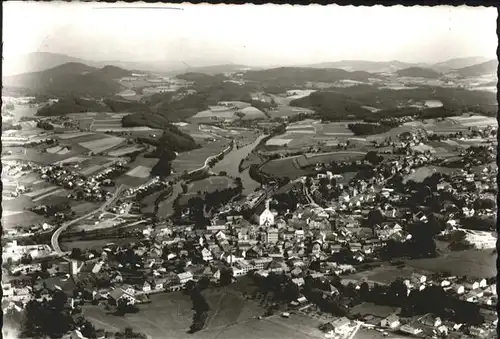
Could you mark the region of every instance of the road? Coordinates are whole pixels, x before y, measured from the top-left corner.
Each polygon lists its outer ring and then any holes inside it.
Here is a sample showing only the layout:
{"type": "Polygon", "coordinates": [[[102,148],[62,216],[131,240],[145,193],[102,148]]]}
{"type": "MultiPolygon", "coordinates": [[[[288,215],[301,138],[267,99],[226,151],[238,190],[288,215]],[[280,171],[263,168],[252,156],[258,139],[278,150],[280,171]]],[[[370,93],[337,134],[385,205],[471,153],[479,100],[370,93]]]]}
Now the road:
{"type": "Polygon", "coordinates": [[[310,194],[309,189],[305,186],[307,185],[303,184],[303,188],[304,194],[310,205],[317,207],[319,207],[319,206],[314,200],[310,194]]]}
{"type": "Polygon", "coordinates": [[[362,323],[361,322],[357,322],[355,329],[353,331],[348,339],[353,339],[356,335],[362,325],[362,323]]]}
{"type": "Polygon", "coordinates": [[[66,254],[62,251],[59,245],[59,238],[62,233],[69,227],[99,212],[103,211],[118,198],[119,194],[127,187],[122,185],[114,192],[112,197],[106,201],[98,208],[76,219],[70,221],[61,225],[52,235],[51,240],[51,245],[54,251],[60,256],[69,261],[71,260],[65,257],[66,254]]]}

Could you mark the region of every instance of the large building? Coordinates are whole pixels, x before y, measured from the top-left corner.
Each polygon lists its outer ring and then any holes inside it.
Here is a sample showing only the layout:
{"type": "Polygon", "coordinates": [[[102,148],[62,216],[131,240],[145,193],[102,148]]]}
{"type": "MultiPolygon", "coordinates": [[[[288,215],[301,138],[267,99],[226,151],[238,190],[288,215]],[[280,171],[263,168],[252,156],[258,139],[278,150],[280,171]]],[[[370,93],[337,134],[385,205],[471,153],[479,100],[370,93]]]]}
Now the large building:
{"type": "Polygon", "coordinates": [[[269,228],[266,232],[266,242],[269,243],[274,243],[278,242],[279,238],[279,234],[278,229],[274,228],[269,228]]]}
{"type": "Polygon", "coordinates": [[[265,204],[262,204],[257,207],[254,214],[254,221],[260,226],[269,226],[274,225],[274,215],[271,211],[269,207],[270,200],[266,200],[265,204]]]}

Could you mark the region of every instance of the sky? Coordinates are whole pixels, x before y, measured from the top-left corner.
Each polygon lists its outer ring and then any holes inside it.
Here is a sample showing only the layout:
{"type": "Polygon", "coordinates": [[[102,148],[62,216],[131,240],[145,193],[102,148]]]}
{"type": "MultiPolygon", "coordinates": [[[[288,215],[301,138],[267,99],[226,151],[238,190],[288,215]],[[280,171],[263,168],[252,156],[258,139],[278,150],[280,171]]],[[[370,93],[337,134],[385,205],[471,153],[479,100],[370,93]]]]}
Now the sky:
{"type": "Polygon", "coordinates": [[[191,66],[231,63],[259,66],[308,64],[344,60],[356,60],[420,62],[434,63],[457,57],[482,56],[495,58],[497,45],[496,26],[497,8],[437,6],[433,7],[374,6],[370,7],[337,6],[245,5],[197,5],[163,4],[159,9],[146,4],[123,8],[118,4],[82,3],[4,2],[3,28],[4,56],[14,56],[38,51],[59,53],[94,61],[116,60],[144,62],[185,63],[191,66]]]}

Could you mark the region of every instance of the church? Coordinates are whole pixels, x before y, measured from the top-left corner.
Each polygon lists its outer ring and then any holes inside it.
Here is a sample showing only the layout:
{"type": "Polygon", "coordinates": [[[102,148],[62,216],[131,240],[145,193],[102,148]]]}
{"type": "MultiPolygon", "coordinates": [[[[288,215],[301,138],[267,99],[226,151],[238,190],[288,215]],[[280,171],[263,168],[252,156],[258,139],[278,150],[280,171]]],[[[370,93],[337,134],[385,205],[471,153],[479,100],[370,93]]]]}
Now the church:
{"type": "Polygon", "coordinates": [[[255,222],[260,226],[269,226],[274,225],[275,221],[274,220],[274,215],[271,211],[269,207],[270,203],[270,199],[269,199],[265,201],[265,204],[260,204],[256,209],[253,216],[254,222],[255,222]]]}

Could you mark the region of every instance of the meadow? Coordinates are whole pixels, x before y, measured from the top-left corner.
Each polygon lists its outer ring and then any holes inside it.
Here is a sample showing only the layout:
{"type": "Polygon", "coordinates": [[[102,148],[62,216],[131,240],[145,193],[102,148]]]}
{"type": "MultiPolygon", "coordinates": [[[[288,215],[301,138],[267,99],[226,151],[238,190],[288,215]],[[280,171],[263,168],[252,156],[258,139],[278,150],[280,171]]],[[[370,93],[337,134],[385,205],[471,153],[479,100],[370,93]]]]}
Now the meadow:
{"type": "Polygon", "coordinates": [[[416,169],[413,173],[411,173],[404,178],[403,182],[405,183],[409,181],[410,180],[417,182],[422,182],[426,179],[425,178],[429,177],[433,174],[439,172],[439,173],[448,174],[455,172],[455,170],[451,168],[432,166],[427,166],[423,167],[420,167],[416,169]]]}
{"type": "Polygon", "coordinates": [[[447,253],[436,258],[410,260],[406,261],[407,265],[420,269],[435,272],[448,272],[452,275],[461,276],[467,276],[477,278],[488,278],[496,276],[496,254],[493,254],[491,249],[485,250],[472,249],[470,250],[447,253]]]}
{"type": "Polygon", "coordinates": [[[211,156],[220,153],[223,149],[227,147],[228,142],[223,140],[216,140],[218,141],[204,143],[201,148],[196,149],[186,152],[180,153],[172,162],[172,167],[175,172],[181,173],[184,171],[190,171],[199,168],[204,165],[206,159],[211,156]]]}
{"type": "Polygon", "coordinates": [[[287,158],[272,160],[263,165],[261,170],[267,174],[280,177],[288,177],[293,180],[294,179],[314,172],[313,166],[319,163],[328,163],[332,161],[353,161],[363,159],[367,152],[357,151],[335,151],[337,152],[319,153],[307,153],[302,155],[289,157],[287,158]]]}
{"type": "Polygon", "coordinates": [[[127,146],[125,147],[119,148],[112,151],[108,152],[108,155],[114,157],[119,157],[138,151],[140,151],[144,148],[141,146],[127,146]]]}
{"type": "Polygon", "coordinates": [[[367,315],[367,314],[375,316],[381,318],[385,318],[396,311],[397,309],[398,308],[382,305],[378,305],[371,303],[367,302],[363,302],[363,303],[357,305],[350,310],[354,314],[358,313],[362,315],[367,315]]]}
{"type": "MultiPolygon", "coordinates": [[[[385,264],[369,271],[365,271],[359,272],[345,276],[347,280],[353,279],[357,280],[364,279],[368,282],[376,283],[385,285],[389,284],[398,278],[407,279],[411,277],[413,273],[420,273],[424,274],[429,273],[423,269],[411,267],[409,264],[402,268],[385,264]]],[[[431,261],[436,259],[432,258],[431,261]]]]}
{"type": "Polygon", "coordinates": [[[314,172],[313,169],[303,169],[295,165],[294,160],[297,157],[291,157],[293,158],[279,159],[270,161],[263,165],[261,169],[264,173],[274,176],[281,177],[287,177],[292,180],[305,175],[311,174],[314,172]]]}
{"type": "Polygon", "coordinates": [[[224,333],[229,330],[231,334],[236,329],[239,333],[243,333],[238,330],[238,323],[245,323],[250,318],[263,312],[256,304],[245,300],[240,296],[221,288],[205,290],[203,293],[210,307],[205,329],[194,334],[187,333],[192,322],[193,311],[190,297],[181,292],[159,293],[151,296],[152,303],[138,306],[140,311],[134,314],[128,314],[122,317],[115,316],[105,311],[101,306],[84,306],[83,315],[98,328],[116,332],[129,326],[145,334],[150,338],[157,339],[167,338],[172,339],[195,338],[215,338],[219,333],[221,338],[236,338],[232,336],[228,336],[224,333]]]}
{"type": "Polygon", "coordinates": [[[94,153],[101,153],[122,143],[125,139],[120,137],[107,136],[107,137],[95,140],[84,142],[80,142],[79,145],[85,148],[94,153]]]}
{"type": "Polygon", "coordinates": [[[30,211],[23,211],[20,213],[13,213],[9,215],[2,215],[2,227],[6,228],[14,228],[16,227],[27,228],[32,225],[39,223],[43,223],[45,220],[45,218],[30,211]]]}
{"type": "Polygon", "coordinates": [[[188,192],[205,192],[209,193],[213,192],[217,190],[222,190],[233,186],[233,180],[227,177],[223,176],[211,176],[201,180],[195,181],[189,184],[188,192]]]}
{"type": "Polygon", "coordinates": [[[142,178],[146,178],[149,177],[151,169],[151,168],[144,166],[140,165],[127,172],[126,175],[134,177],[142,178]]]}
{"type": "Polygon", "coordinates": [[[313,112],[315,111],[306,108],[302,108],[289,106],[278,106],[278,107],[274,109],[269,111],[268,113],[271,118],[287,117],[291,117],[300,113],[311,114],[315,113],[313,112]]]}

